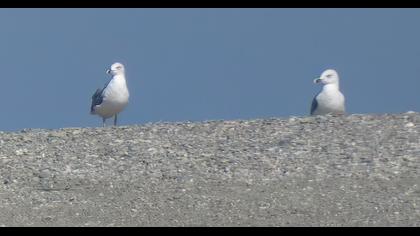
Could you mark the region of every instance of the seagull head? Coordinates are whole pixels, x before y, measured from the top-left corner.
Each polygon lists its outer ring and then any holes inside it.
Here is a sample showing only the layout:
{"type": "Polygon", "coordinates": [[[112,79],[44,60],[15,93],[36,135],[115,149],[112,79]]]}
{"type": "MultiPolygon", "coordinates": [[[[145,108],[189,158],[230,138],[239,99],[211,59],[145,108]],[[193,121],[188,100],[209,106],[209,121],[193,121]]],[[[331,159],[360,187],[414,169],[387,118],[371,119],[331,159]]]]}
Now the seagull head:
{"type": "Polygon", "coordinates": [[[106,72],[107,74],[111,74],[112,76],[122,74],[124,74],[125,68],[124,70],[124,65],[120,63],[116,62],[117,63],[112,64],[110,70],[109,68],[106,72]]]}
{"type": "Polygon", "coordinates": [[[331,84],[337,84],[338,86],[339,81],[339,77],[337,72],[336,71],[332,69],[327,69],[329,70],[325,70],[321,75],[321,76],[315,79],[314,78],[314,83],[331,84]]]}

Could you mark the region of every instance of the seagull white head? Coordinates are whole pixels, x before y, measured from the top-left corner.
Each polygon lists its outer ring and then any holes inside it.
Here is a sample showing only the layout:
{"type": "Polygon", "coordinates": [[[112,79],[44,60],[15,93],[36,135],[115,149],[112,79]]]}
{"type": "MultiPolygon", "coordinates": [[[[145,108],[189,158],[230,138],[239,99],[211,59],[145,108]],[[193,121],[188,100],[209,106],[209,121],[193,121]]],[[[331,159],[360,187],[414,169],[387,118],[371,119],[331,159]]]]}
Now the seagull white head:
{"type": "Polygon", "coordinates": [[[107,74],[111,74],[113,76],[121,74],[124,74],[125,70],[124,65],[120,63],[116,62],[117,63],[112,64],[110,70],[109,68],[106,72],[107,74]]]}
{"type": "Polygon", "coordinates": [[[314,83],[331,84],[336,84],[338,87],[339,82],[339,78],[338,74],[335,70],[331,69],[327,69],[322,73],[320,77],[316,78],[314,81],[314,83]]]}

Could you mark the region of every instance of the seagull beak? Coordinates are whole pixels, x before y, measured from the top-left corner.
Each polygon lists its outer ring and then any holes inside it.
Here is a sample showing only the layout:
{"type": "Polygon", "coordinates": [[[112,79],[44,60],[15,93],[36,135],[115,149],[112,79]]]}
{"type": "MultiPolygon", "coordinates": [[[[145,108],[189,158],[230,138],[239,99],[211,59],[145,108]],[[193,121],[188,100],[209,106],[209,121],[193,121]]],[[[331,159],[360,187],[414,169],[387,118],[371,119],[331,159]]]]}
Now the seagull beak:
{"type": "Polygon", "coordinates": [[[317,83],[321,82],[321,78],[319,77],[317,78],[315,78],[313,82],[316,83],[317,83]]]}
{"type": "Polygon", "coordinates": [[[111,70],[109,69],[105,72],[108,74],[112,73],[111,72],[111,70]]]}

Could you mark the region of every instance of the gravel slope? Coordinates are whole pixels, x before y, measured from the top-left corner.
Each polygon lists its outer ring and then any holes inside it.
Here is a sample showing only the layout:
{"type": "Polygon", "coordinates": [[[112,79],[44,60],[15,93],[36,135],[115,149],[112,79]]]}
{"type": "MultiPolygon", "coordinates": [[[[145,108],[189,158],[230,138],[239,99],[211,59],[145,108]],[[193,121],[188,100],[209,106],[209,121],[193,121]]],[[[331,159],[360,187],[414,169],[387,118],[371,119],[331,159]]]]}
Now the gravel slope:
{"type": "Polygon", "coordinates": [[[393,115],[354,115],[343,117],[325,116],[278,119],[145,124],[140,126],[97,128],[70,128],[55,130],[42,130],[32,129],[19,132],[0,132],[0,225],[7,226],[420,226],[420,113],[405,113],[393,115]]]}

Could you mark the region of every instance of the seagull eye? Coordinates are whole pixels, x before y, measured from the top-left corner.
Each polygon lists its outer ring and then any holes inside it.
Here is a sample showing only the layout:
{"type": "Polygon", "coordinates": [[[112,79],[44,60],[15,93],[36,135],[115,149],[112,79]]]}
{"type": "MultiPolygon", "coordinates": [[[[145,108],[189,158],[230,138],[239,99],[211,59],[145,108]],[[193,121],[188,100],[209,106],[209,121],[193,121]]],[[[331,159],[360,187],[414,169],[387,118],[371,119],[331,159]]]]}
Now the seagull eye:
{"type": "Polygon", "coordinates": [[[325,76],[328,78],[331,78],[332,76],[333,75],[329,74],[325,76]]]}
{"type": "Polygon", "coordinates": [[[122,67],[121,66],[117,66],[116,69],[121,69],[122,67]]]}

